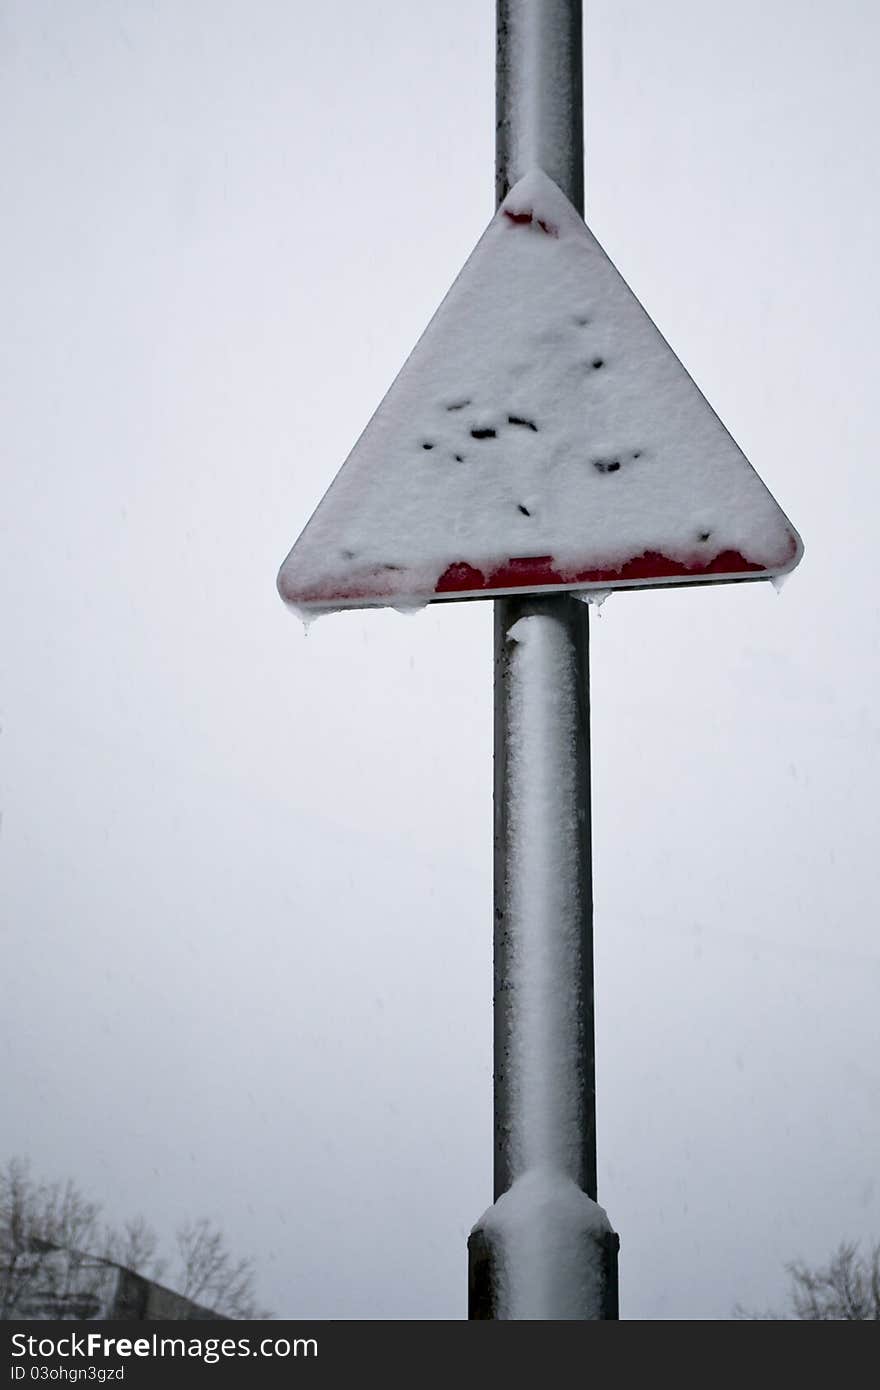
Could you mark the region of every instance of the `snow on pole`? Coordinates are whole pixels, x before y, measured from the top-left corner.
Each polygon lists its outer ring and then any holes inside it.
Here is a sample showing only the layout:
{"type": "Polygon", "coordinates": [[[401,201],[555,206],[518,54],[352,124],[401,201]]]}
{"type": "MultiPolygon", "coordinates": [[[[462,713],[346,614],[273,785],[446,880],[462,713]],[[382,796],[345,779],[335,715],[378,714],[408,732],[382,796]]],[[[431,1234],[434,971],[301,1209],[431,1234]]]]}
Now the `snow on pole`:
{"type": "MultiPolygon", "coordinates": [[[[592,911],[590,819],[588,607],[567,595],[498,599],[495,606],[495,1202],[470,1234],[469,1304],[471,1318],[530,1319],[597,1319],[617,1316],[616,1269],[617,1238],[596,1199],[592,911]]],[[[583,212],[582,27],[581,0],[497,0],[496,197],[500,204],[513,184],[536,166],[547,173],[583,212]]]]}
{"type": "Polygon", "coordinates": [[[541,168],[567,196],[582,215],[584,210],[582,48],[582,8],[580,0],[497,0],[496,16],[496,206],[502,203],[513,185],[533,168],[541,168]]]}

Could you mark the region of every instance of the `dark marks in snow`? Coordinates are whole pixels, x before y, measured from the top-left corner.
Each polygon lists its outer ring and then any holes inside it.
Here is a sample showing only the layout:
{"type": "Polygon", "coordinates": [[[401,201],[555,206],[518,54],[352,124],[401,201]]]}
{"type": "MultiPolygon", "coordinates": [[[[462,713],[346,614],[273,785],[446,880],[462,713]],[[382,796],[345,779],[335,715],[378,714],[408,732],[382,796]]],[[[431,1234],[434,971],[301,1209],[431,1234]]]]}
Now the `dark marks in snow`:
{"type": "MultiPolygon", "coordinates": [[[[509,412],[506,416],[506,422],[509,426],[534,433],[538,432],[539,428],[535,420],[526,415],[509,412]]],[[[486,424],[473,426],[469,431],[470,437],[477,441],[483,441],[497,439],[499,431],[495,426],[486,424]]],[[[450,412],[459,411],[472,404],[471,398],[461,398],[463,399],[445,404],[445,411],[450,412]]],[[[422,441],[422,448],[427,450],[434,449],[435,445],[433,441],[422,441]]],[[[456,462],[461,463],[465,461],[464,456],[458,452],[453,452],[452,456],[456,462]]]]}
{"type": "Polygon", "coordinates": [[[700,531],[698,538],[700,542],[705,542],[709,540],[711,536],[711,530],[700,531]]]}
{"type": "Polygon", "coordinates": [[[601,369],[605,365],[604,361],[601,357],[597,357],[592,360],[591,365],[594,370],[601,369]]]}
{"type": "Polygon", "coordinates": [[[428,441],[422,443],[422,448],[425,450],[430,450],[434,448],[433,442],[426,442],[428,441]]]}
{"type": "Polygon", "coordinates": [[[518,506],[518,510],[525,516],[530,517],[531,513],[529,509],[524,505],[520,503],[518,506]]]}
{"type": "Polygon", "coordinates": [[[534,217],[533,211],[514,212],[505,208],[504,214],[511,224],[518,226],[536,225],[544,234],[555,238],[559,236],[558,227],[543,219],[534,217]]]}
{"type": "MultiPolygon", "coordinates": [[[[618,472],[622,466],[621,456],[602,459],[595,459],[592,461],[595,469],[602,474],[618,472]]],[[[637,460],[641,458],[642,454],[640,450],[634,450],[629,455],[630,460],[637,460]]]]}

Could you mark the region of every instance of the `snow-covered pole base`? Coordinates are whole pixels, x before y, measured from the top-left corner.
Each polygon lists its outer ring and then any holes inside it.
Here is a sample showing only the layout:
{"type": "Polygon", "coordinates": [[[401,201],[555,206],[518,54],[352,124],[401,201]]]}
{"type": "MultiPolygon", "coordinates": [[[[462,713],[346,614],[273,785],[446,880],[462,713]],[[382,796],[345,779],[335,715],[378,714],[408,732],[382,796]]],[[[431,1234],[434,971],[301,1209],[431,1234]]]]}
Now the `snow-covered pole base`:
{"type": "Polygon", "coordinates": [[[612,1231],[605,1212],[572,1181],[550,1171],[534,1170],[523,1175],[485,1214],[469,1236],[469,1316],[470,1320],[608,1320],[618,1318],[617,1235],[612,1231]]]}

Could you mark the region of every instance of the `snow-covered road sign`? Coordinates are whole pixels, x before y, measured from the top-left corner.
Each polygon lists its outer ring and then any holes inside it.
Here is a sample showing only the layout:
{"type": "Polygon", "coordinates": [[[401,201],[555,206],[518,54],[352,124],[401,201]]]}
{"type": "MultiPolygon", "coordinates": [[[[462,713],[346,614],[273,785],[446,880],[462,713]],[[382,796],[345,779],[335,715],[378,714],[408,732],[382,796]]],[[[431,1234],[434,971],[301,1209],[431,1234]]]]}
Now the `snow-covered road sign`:
{"type": "Polygon", "coordinates": [[[794,568],[803,548],[793,527],[567,198],[545,174],[535,169],[512,188],[280,570],[278,585],[283,599],[307,610],[414,603],[515,593],[618,588],[777,577],[794,568]]]}

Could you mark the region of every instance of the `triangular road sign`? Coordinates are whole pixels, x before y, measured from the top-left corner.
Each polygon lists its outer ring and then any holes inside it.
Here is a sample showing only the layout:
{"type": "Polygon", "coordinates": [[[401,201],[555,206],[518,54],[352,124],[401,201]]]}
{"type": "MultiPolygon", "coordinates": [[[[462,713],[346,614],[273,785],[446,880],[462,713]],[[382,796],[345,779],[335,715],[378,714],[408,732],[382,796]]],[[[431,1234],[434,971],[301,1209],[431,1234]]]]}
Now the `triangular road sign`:
{"type": "Polygon", "coordinates": [[[388,605],[570,589],[602,589],[776,577],[794,568],[803,550],[798,535],[570,202],[547,176],[535,169],[511,190],[283,565],[277,582],[284,600],[306,609],[388,605]]]}

